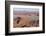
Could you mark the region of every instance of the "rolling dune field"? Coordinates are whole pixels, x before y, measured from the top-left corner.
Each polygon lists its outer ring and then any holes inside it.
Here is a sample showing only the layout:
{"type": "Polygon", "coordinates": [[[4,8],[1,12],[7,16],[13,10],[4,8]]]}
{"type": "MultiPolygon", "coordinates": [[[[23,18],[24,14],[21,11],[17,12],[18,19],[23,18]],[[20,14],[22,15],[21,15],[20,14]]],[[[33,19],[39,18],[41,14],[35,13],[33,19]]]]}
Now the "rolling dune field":
{"type": "Polygon", "coordinates": [[[17,14],[13,16],[14,20],[13,18],[13,26],[14,28],[19,27],[38,27],[39,25],[39,15],[34,14],[30,15],[29,14],[25,15],[23,14],[19,15],[21,14],[17,14]]]}

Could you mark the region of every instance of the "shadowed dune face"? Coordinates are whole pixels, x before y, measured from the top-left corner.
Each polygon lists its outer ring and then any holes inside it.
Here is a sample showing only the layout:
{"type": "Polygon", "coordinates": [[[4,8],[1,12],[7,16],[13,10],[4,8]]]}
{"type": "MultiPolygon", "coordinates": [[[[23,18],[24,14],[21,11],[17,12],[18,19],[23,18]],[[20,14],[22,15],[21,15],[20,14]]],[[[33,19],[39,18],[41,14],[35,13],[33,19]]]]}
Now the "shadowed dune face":
{"type": "Polygon", "coordinates": [[[38,27],[39,25],[39,16],[34,16],[22,15],[17,15],[16,14],[17,18],[14,18],[13,23],[14,28],[17,27],[38,27]]]}

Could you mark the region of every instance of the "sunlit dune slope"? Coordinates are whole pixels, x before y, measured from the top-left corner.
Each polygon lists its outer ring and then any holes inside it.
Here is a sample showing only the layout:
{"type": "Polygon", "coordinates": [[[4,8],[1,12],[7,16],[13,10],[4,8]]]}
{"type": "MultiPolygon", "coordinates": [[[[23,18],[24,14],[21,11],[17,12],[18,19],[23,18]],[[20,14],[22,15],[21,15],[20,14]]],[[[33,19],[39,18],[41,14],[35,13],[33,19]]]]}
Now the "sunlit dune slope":
{"type": "MultiPolygon", "coordinates": [[[[14,25],[12,26],[17,27],[35,27],[39,26],[39,16],[34,15],[28,16],[30,15],[16,15],[17,17],[16,18],[20,17],[19,18],[21,19],[16,19],[16,21],[14,17],[13,23],[14,25]],[[17,22],[18,22],[18,23],[17,24],[17,22]]],[[[15,18],[15,15],[14,16],[15,18]]]]}

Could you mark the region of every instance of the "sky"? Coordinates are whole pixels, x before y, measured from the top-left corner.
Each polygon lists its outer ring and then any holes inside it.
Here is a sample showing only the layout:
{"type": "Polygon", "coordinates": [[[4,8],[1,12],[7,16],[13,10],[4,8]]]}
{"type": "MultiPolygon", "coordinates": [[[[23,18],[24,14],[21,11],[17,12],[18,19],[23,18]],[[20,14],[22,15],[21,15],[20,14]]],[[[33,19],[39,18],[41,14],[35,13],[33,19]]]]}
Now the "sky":
{"type": "Polygon", "coordinates": [[[16,13],[21,13],[32,12],[38,12],[40,10],[37,8],[13,8],[13,11],[16,13]]]}

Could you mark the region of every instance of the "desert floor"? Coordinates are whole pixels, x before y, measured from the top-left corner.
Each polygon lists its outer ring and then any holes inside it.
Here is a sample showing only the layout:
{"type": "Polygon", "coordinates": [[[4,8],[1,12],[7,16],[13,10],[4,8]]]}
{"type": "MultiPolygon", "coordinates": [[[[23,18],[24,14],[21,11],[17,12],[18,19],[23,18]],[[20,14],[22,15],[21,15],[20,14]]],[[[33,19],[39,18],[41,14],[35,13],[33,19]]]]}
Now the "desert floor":
{"type": "Polygon", "coordinates": [[[14,17],[13,22],[13,26],[14,28],[19,27],[38,27],[39,25],[39,16],[34,15],[28,16],[30,15],[16,15],[14,16],[13,19],[14,17]],[[16,16],[18,17],[14,18],[16,16]]]}

